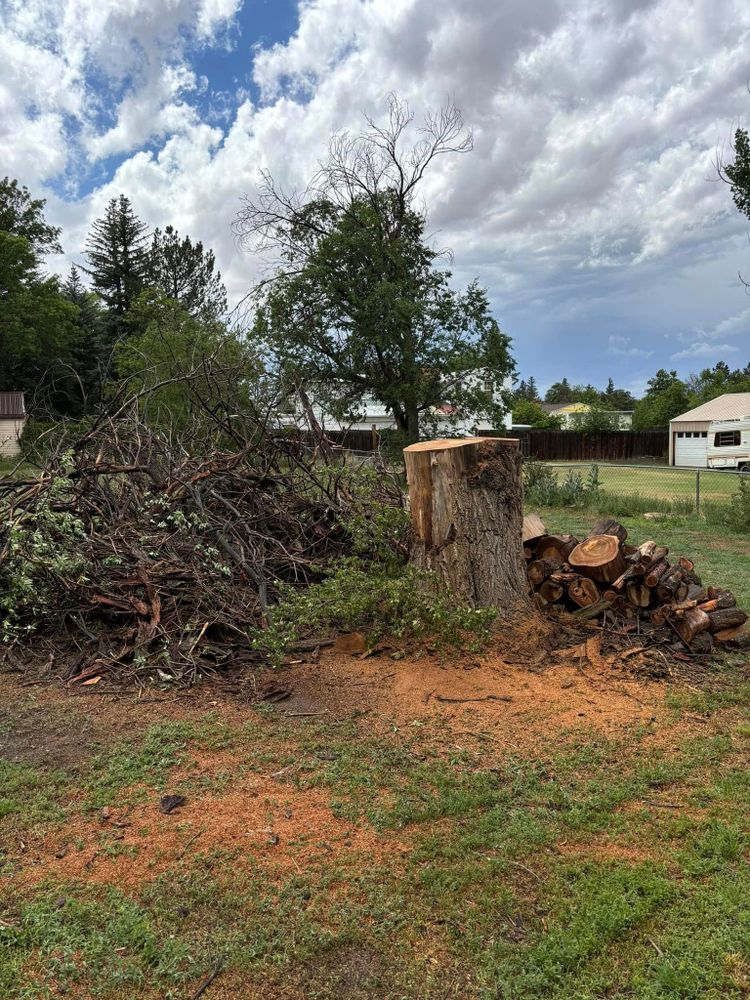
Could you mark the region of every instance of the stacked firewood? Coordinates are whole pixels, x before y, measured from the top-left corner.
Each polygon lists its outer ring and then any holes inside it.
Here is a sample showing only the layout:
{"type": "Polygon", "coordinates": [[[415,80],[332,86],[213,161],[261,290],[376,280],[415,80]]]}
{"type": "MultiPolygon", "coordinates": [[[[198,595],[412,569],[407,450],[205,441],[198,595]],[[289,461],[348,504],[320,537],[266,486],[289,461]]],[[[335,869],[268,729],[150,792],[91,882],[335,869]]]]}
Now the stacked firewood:
{"type": "Polygon", "coordinates": [[[540,519],[532,514],[524,519],[523,544],[530,590],[537,606],[560,605],[589,619],[611,612],[669,630],[692,652],[710,652],[715,642],[742,645],[749,636],[744,627],[749,615],[737,607],[734,595],[725,588],[703,585],[692,560],[683,556],[670,560],[668,548],[651,539],[637,546],[628,544],[626,528],[610,518],[600,522],[581,540],[571,535],[549,535],[540,519]]]}

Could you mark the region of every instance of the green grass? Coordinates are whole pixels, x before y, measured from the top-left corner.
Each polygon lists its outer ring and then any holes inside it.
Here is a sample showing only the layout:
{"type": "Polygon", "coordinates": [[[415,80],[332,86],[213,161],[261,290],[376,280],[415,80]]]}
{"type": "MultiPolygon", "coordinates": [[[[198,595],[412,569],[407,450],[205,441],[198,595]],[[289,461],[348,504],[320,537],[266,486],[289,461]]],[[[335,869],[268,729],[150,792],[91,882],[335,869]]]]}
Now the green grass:
{"type": "MultiPolygon", "coordinates": [[[[613,494],[635,494],[658,500],[686,500],[694,503],[696,495],[696,470],[661,466],[648,467],[618,466],[596,463],[599,471],[599,479],[603,490],[613,494]]],[[[737,475],[716,471],[700,470],[700,495],[702,499],[729,502],[737,487],[737,475]]],[[[557,470],[559,480],[571,469],[578,471],[585,477],[594,463],[583,463],[545,463],[557,470]]]]}
{"type": "MultiPolygon", "coordinates": [[[[750,807],[750,781],[746,771],[750,709],[733,704],[731,717],[709,738],[686,740],[675,752],[646,751],[636,730],[615,741],[581,735],[578,745],[492,766],[461,751],[448,758],[426,749],[418,733],[375,739],[353,724],[296,726],[271,719],[243,728],[156,728],[98,758],[90,776],[96,788],[120,795],[169,772],[175,761],[215,740],[259,773],[297,763],[283,778],[291,787],[324,789],[335,812],[405,845],[385,861],[337,852],[328,862],[284,871],[236,866],[241,846],[195,854],[146,885],[138,894],[63,881],[6,899],[0,927],[0,996],[27,1000],[46,997],[52,983],[93,996],[148,995],[184,997],[221,954],[228,976],[265,988],[267,996],[440,998],[452,996],[522,1000],[613,997],[738,998],[746,996],[750,931],[747,812],[750,807]],[[619,846],[647,855],[629,860],[597,852],[619,846]],[[649,802],[661,796],[684,804],[680,811],[654,809],[649,802]],[[342,981],[341,963],[355,966],[355,981],[342,981]],[[115,767],[113,759],[127,748],[126,763],[115,767]],[[576,845],[574,853],[557,851],[560,843],[576,845]]],[[[37,807],[33,823],[55,818],[37,807]]]]}

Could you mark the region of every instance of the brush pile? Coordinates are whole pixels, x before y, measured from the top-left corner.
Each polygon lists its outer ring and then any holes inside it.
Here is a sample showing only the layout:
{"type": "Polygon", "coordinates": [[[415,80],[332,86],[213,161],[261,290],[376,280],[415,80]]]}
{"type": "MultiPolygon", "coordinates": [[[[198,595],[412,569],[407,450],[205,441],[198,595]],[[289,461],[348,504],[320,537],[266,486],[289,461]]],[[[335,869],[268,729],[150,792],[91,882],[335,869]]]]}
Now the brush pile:
{"type": "Polygon", "coordinates": [[[571,535],[549,535],[537,515],[529,515],[524,520],[523,541],[529,587],[536,605],[541,608],[554,605],[566,608],[584,619],[606,616],[638,621],[640,628],[671,634],[677,646],[695,653],[709,653],[715,644],[745,645],[749,636],[744,627],[749,615],[737,607],[734,595],[722,587],[704,585],[691,559],[681,556],[670,561],[668,548],[650,539],[637,546],[627,544],[627,529],[612,519],[600,521],[582,541],[571,535]]]}
{"type": "Polygon", "coordinates": [[[33,478],[0,480],[0,660],[19,669],[31,658],[48,663],[51,675],[83,683],[125,670],[130,678],[158,676],[163,680],[192,680],[197,673],[259,659],[248,636],[264,628],[281,585],[304,586],[320,578],[331,561],[355,552],[352,521],[360,526],[377,504],[404,505],[401,488],[385,471],[371,468],[364,480],[348,466],[323,461],[286,435],[258,426],[238,450],[206,450],[197,455],[167,437],[149,432],[138,420],[120,420],[104,424],[46,458],[42,471],[33,478]]]}

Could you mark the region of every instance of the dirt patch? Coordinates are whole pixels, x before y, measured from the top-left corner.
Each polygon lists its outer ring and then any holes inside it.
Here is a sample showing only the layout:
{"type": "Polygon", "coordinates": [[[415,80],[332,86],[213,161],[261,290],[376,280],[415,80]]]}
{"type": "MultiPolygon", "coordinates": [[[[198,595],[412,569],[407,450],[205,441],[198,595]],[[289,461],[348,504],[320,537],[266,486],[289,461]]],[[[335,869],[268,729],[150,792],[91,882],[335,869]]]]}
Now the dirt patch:
{"type": "Polygon", "coordinates": [[[568,731],[592,730],[612,738],[639,723],[651,724],[664,716],[664,687],[573,657],[543,654],[545,670],[536,672],[508,663],[497,653],[448,661],[435,656],[398,660],[386,656],[366,658],[330,653],[316,663],[304,663],[286,667],[275,677],[291,689],[294,695],[274,708],[281,715],[295,716],[302,706],[316,706],[310,710],[332,719],[366,715],[366,726],[377,733],[423,723],[431,736],[443,741],[466,737],[507,750],[534,749],[568,731]]]}
{"type": "MultiPolygon", "coordinates": [[[[26,845],[22,854],[6,858],[17,866],[12,879],[17,887],[29,888],[47,879],[115,885],[130,893],[174,866],[194,866],[196,856],[223,851],[232,870],[248,872],[260,868],[269,873],[310,870],[333,861],[366,858],[368,863],[403,852],[405,846],[395,837],[378,835],[370,828],[336,817],[330,809],[327,791],[315,789],[301,790],[281,782],[277,777],[252,774],[239,777],[227,791],[189,794],[186,803],[167,815],[159,810],[159,795],[154,793],[148,802],[120,809],[115,804],[92,816],[77,816],[26,845]]],[[[201,757],[193,768],[180,776],[205,777],[231,771],[237,759],[229,754],[201,757]]]]}
{"type": "Polygon", "coordinates": [[[643,848],[609,842],[593,842],[575,843],[561,842],[556,845],[557,852],[564,857],[568,856],[576,860],[589,860],[597,862],[620,861],[635,864],[652,861],[659,860],[655,854],[643,848]]]}

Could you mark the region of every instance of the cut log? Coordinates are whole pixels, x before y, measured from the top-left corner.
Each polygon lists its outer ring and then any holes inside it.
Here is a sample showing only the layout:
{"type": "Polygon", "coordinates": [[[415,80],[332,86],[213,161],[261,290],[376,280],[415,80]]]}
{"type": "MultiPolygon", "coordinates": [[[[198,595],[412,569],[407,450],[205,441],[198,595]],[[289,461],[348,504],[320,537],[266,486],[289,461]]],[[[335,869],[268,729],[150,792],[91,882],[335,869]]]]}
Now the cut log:
{"type": "Polygon", "coordinates": [[[688,587],[683,578],[681,569],[672,567],[669,573],[664,575],[661,579],[657,588],[657,598],[663,603],[670,603],[683,600],[687,597],[688,587]]]}
{"type": "Polygon", "coordinates": [[[534,513],[530,513],[523,518],[522,535],[522,539],[523,543],[535,540],[547,534],[546,528],[538,515],[534,513]]]}
{"type": "Polygon", "coordinates": [[[628,561],[634,563],[641,562],[644,566],[652,561],[652,555],[657,546],[655,540],[650,540],[643,543],[637,547],[636,552],[628,557],[628,561]]]}
{"type": "Polygon", "coordinates": [[[710,632],[704,632],[695,636],[691,642],[691,651],[696,654],[707,654],[712,652],[714,643],[713,640],[714,638],[710,632]]]}
{"type": "Polygon", "coordinates": [[[622,544],[627,540],[627,529],[614,519],[607,518],[598,521],[587,535],[587,538],[598,535],[615,535],[622,544]]]}
{"type": "Polygon", "coordinates": [[[716,610],[707,613],[710,621],[710,632],[716,632],[744,625],[748,619],[748,615],[740,609],[736,607],[716,610]]]}
{"type": "Polygon", "coordinates": [[[707,594],[703,587],[695,584],[689,584],[688,589],[687,600],[695,601],[698,604],[706,600],[707,594]]]}
{"type": "Polygon", "coordinates": [[[560,569],[560,562],[552,558],[532,560],[528,565],[527,574],[530,583],[535,587],[542,583],[546,578],[560,569]]]}
{"type": "Polygon", "coordinates": [[[601,583],[611,583],[623,573],[626,567],[620,548],[620,539],[615,535],[600,534],[590,535],[572,550],[568,557],[570,564],[581,573],[601,583]]]}
{"type": "Polygon", "coordinates": [[[528,545],[523,545],[523,554],[524,558],[528,561],[534,559],[534,551],[532,547],[528,545]]]}
{"type": "Polygon", "coordinates": [[[578,543],[578,539],[571,535],[547,535],[541,538],[536,544],[535,553],[537,559],[555,558],[561,563],[566,561],[571,551],[575,548],[578,543]]]}
{"type": "Polygon", "coordinates": [[[521,458],[517,439],[477,438],[421,441],[403,449],[409,490],[412,535],[411,560],[419,568],[432,571],[455,594],[478,605],[504,609],[525,600],[527,588],[522,546],[522,497],[521,458]]]}
{"type": "Polygon", "coordinates": [[[587,607],[596,604],[601,598],[597,587],[593,580],[581,576],[577,576],[568,585],[567,592],[570,599],[574,603],[579,607],[587,607]]]}
{"type": "Polygon", "coordinates": [[[563,596],[565,591],[563,585],[548,579],[543,581],[538,590],[539,594],[549,603],[554,603],[560,600],[563,596]]]}
{"type": "Polygon", "coordinates": [[[677,562],[678,562],[679,567],[687,573],[694,573],[695,565],[693,561],[685,557],[679,557],[677,562]]]}
{"type": "Polygon", "coordinates": [[[636,607],[647,608],[651,602],[652,596],[652,590],[644,584],[638,581],[629,581],[626,587],[626,594],[628,601],[636,607]]]}
{"type": "Polygon", "coordinates": [[[746,634],[746,635],[750,636],[750,634],[744,624],[738,626],[725,628],[714,633],[714,639],[719,642],[730,642],[746,634]]]}
{"type": "Polygon", "coordinates": [[[670,567],[664,558],[661,561],[653,563],[649,566],[644,578],[644,582],[646,586],[653,588],[657,586],[664,574],[668,572],[670,567]]]}
{"type": "Polygon", "coordinates": [[[690,647],[695,637],[701,633],[709,630],[711,623],[709,616],[696,607],[688,610],[675,623],[675,628],[681,639],[690,647]]]}
{"type": "Polygon", "coordinates": [[[707,612],[736,607],[736,600],[733,594],[729,591],[720,591],[710,586],[707,591],[708,600],[701,603],[702,610],[707,612]]]}

